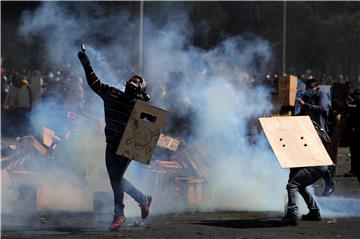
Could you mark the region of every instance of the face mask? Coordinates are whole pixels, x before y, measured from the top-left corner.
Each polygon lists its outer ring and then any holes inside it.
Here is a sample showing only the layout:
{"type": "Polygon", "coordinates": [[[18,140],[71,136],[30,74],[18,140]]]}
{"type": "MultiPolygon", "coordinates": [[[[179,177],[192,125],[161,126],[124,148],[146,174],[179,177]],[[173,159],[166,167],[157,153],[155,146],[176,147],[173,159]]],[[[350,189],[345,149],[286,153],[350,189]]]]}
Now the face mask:
{"type": "Polygon", "coordinates": [[[315,88],[308,88],[310,89],[306,89],[304,94],[308,97],[310,98],[316,95],[317,91],[315,88]]]}
{"type": "Polygon", "coordinates": [[[134,98],[140,93],[140,87],[139,87],[134,83],[130,81],[127,81],[125,87],[125,92],[130,96],[134,98]]]}

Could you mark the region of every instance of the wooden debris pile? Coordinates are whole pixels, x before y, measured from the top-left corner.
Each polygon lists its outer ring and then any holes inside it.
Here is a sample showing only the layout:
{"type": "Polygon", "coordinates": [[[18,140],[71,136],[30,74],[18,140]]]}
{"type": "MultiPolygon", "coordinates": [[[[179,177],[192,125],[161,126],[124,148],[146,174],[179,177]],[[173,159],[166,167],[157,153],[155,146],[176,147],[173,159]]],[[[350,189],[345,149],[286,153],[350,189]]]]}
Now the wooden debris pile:
{"type": "Polygon", "coordinates": [[[186,145],[184,141],[176,138],[172,140],[179,140],[180,142],[177,150],[169,154],[168,158],[154,158],[150,169],[154,176],[154,195],[158,195],[161,201],[165,202],[169,199],[169,195],[173,195],[176,202],[187,206],[196,206],[202,203],[207,193],[206,188],[206,184],[208,183],[209,167],[206,160],[209,159],[209,155],[207,155],[195,144],[186,145]]]}

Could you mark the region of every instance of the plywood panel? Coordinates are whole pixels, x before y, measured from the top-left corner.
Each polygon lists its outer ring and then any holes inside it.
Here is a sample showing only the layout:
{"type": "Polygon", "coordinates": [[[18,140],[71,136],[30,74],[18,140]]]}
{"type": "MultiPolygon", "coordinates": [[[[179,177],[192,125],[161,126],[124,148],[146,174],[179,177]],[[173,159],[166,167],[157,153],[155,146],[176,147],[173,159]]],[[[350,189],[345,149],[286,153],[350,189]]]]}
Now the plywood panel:
{"type": "Polygon", "coordinates": [[[19,95],[18,102],[19,103],[18,107],[21,108],[30,108],[31,104],[30,92],[30,88],[27,88],[27,87],[23,85],[18,91],[19,95]]]}
{"type": "Polygon", "coordinates": [[[149,164],[152,155],[158,141],[168,113],[167,111],[144,102],[137,99],[126,127],[116,153],[129,159],[138,161],[145,164],[149,164]]]}
{"type": "Polygon", "coordinates": [[[333,164],[316,131],[309,116],[286,116],[281,117],[259,118],[260,122],[264,130],[266,136],[282,168],[289,168],[313,166],[329,165],[333,164]]]}
{"type": "Polygon", "coordinates": [[[283,76],[279,79],[278,92],[279,99],[283,107],[284,106],[294,106],[295,104],[296,95],[297,89],[297,77],[292,75],[288,75],[290,76],[283,76]]]}
{"type": "Polygon", "coordinates": [[[163,135],[165,134],[160,134],[160,137],[158,141],[157,145],[163,148],[169,149],[169,150],[173,151],[177,151],[181,143],[181,140],[176,138],[173,138],[169,136],[163,135]]]}
{"type": "Polygon", "coordinates": [[[41,99],[41,97],[43,81],[41,74],[39,71],[35,71],[34,74],[31,79],[31,83],[30,85],[32,96],[32,100],[34,103],[41,99]]]}
{"type": "Polygon", "coordinates": [[[92,191],[81,187],[71,185],[61,184],[58,185],[46,186],[41,186],[37,187],[36,195],[37,199],[36,205],[38,211],[63,211],[86,212],[93,212],[93,195],[92,191]]]}

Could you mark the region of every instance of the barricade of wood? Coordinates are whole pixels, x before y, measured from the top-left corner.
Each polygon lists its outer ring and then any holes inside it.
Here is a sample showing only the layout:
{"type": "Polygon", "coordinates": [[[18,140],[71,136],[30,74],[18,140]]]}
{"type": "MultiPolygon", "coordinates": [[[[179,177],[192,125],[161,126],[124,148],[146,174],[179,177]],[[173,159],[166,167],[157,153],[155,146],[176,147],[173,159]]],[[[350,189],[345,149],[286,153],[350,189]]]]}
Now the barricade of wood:
{"type": "Polygon", "coordinates": [[[182,140],[181,147],[167,159],[160,159],[154,160],[154,162],[151,166],[151,172],[154,176],[154,195],[160,195],[159,199],[164,201],[169,200],[168,196],[173,194],[176,203],[188,206],[196,206],[201,204],[204,200],[207,194],[208,194],[206,186],[208,173],[208,166],[206,163],[206,154],[199,149],[195,144],[187,145],[182,140]]]}

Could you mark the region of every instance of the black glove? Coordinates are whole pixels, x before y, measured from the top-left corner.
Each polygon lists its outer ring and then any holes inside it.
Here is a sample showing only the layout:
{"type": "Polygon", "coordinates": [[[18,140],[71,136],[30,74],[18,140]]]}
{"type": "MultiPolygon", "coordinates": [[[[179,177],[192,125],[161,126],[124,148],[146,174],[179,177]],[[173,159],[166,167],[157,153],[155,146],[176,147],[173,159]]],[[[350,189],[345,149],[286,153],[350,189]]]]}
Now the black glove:
{"type": "Polygon", "coordinates": [[[80,61],[83,66],[84,67],[90,65],[90,61],[88,57],[85,52],[81,51],[78,52],[78,57],[80,61]]]}
{"type": "Polygon", "coordinates": [[[143,96],[143,100],[146,102],[150,101],[151,98],[149,94],[143,93],[142,96],[143,96]]]}

